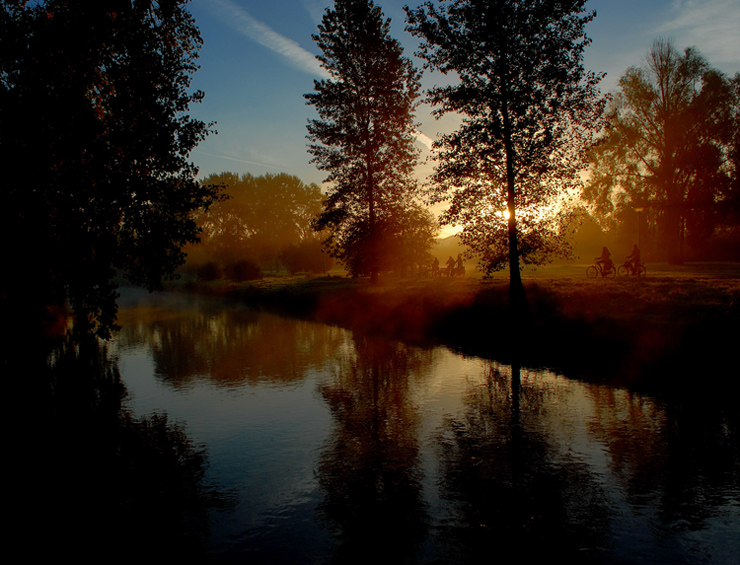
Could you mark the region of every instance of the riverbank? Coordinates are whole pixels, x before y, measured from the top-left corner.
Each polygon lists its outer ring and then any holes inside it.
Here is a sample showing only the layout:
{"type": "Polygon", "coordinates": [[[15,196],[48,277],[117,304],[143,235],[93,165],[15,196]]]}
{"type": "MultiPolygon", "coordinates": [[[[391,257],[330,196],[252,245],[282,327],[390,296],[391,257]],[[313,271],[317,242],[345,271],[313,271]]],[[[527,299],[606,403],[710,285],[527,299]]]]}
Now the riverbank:
{"type": "Polygon", "coordinates": [[[623,279],[589,280],[584,277],[585,266],[561,266],[524,274],[524,285],[529,309],[525,320],[511,320],[508,311],[508,279],[502,276],[487,280],[471,277],[459,279],[388,278],[373,286],[367,280],[338,277],[279,277],[246,283],[181,281],[175,288],[214,296],[221,296],[278,313],[310,319],[368,333],[392,337],[420,345],[445,345],[460,352],[511,362],[518,343],[522,366],[546,367],[587,379],[643,387],[682,388],[710,376],[713,383],[733,387],[739,386],[740,372],[734,364],[734,352],[740,342],[740,264],[704,263],[673,268],[666,265],[650,265],[647,279],[623,279]]]}

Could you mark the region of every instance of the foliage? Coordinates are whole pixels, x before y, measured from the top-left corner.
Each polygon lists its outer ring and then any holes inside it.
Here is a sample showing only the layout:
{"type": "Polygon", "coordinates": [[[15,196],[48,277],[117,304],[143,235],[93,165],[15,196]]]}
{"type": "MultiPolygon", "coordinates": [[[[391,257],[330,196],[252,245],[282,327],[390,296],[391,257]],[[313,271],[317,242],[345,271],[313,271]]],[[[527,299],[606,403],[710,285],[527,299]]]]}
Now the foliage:
{"type": "Polygon", "coordinates": [[[0,217],[8,261],[25,276],[3,281],[1,292],[5,309],[21,303],[27,316],[35,303],[40,307],[69,300],[77,316],[78,327],[93,329],[105,337],[115,325],[117,286],[114,277],[118,271],[130,281],[154,290],[183,262],[182,244],[197,241],[198,231],[191,214],[218,199],[218,189],[195,182],[196,168],[188,160],[189,153],[207,134],[210,126],[186,114],[190,104],[201,100],[202,92],[188,93],[201,41],[197,27],[181,0],[154,0],[109,2],[48,0],[35,2],[3,2],[0,12],[0,165],[4,172],[3,195],[4,203],[0,217]]]}
{"type": "Polygon", "coordinates": [[[432,1],[407,11],[409,31],[423,40],[419,55],[425,59],[427,68],[457,75],[450,84],[430,88],[428,99],[435,107],[436,117],[455,112],[463,117],[459,129],[435,142],[438,162],[430,193],[432,202],[450,201],[450,206],[441,218],[441,223],[462,226],[461,239],[479,257],[487,274],[510,265],[512,288],[521,286],[520,263],[543,264],[551,254],[565,250],[558,215],[542,213],[562,194],[579,185],[578,172],[585,164],[585,152],[604,106],[597,85],[601,77],[583,71],[583,51],[590,42],[583,27],[594,18],[594,13],[583,14],[584,0],[558,2],[497,0],[441,0],[436,8],[432,1]]]}
{"type": "Polygon", "coordinates": [[[435,243],[439,230],[439,226],[432,212],[420,205],[414,204],[399,210],[392,216],[393,223],[384,224],[379,231],[381,269],[385,271],[390,271],[400,274],[405,274],[411,269],[415,269],[421,266],[426,267],[430,265],[432,258],[430,250],[435,243]]]}
{"type": "Polygon", "coordinates": [[[245,281],[262,279],[263,275],[259,265],[252,261],[248,260],[241,260],[229,265],[228,272],[232,280],[240,282],[245,281]]]}
{"type": "Polygon", "coordinates": [[[315,224],[316,230],[328,229],[327,247],[330,254],[344,262],[354,274],[369,273],[373,281],[381,268],[380,247],[381,231],[397,225],[392,215],[412,208],[417,186],[411,174],[417,158],[413,113],[417,105],[420,75],[407,58],[403,57],[400,42],[390,37],[390,20],[384,19],[382,12],[371,0],[336,0],[333,8],[327,9],[314,39],[323,53],[317,57],[331,78],[315,81],[315,92],[305,95],[308,104],[315,107],[319,118],[310,120],[308,126],[309,149],[318,168],[329,173],[326,180],[331,186],[321,214],[315,224]]]}
{"type": "Polygon", "coordinates": [[[197,267],[196,273],[199,280],[207,282],[217,280],[223,277],[223,270],[217,262],[213,261],[209,261],[197,267]]]}
{"type": "Polygon", "coordinates": [[[608,109],[608,126],[592,153],[592,175],[584,195],[601,217],[620,215],[633,208],[650,208],[649,218],[655,218],[662,233],[662,247],[671,263],[683,262],[683,234],[686,229],[695,239],[707,239],[720,219],[718,214],[729,189],[728,164],[732,130],[730,83],[717,71],[711,68],[700,54],[690,47],[682,55],[668,41],[658,40],[653,44],[644,66],[629,68],[620,80],[620,92],[615,95],[608,109]]]}
{"type": "Polygon", "coordinates": [[[332,261],[324,251],[320,239],[315,239],[307,240],[296,245],[289,246],[283,250],[283,262],[292,275],[300,272],[306,272],[315,273],[326,272],[332,266],[332,261]]]}
{"type": "Polygon", "coordinates": [[[315,238],[310,221],[320,212],[322,199],[320,188],[315,184],[305,184],[297,177],[283,173],[255,177],[250,174],[224,173],[210,176],[203,182],[223,186],[229,198],[215,205],[197,218],[203,229],[203,251],[211,258],[216,258],[226,264],[248,259],[265,262],[274,261],[283,249],[315,238]]]}
{"type": "Polygon", "coordinates": [[[422,265],[428,265],[431,261],[430,249],[434,243],[438,230],[438,225],[430,211],[413,201],[405,206],[390,206],[381,217],[376,218],[375,235],[372,240],[365,234],[369,231],[368,221],[363,221],[353,224],[354,231],[348,233],[347,241],[335,248],[334,253],[349,269],[354,276],[363,275],[371,275],[373,266],[377,268],[378,273],[387,273],[406,274],[409,269],[422,265]],[[366,246],[372,241],[374,256],[370,252],[366,246]],[[373,265],[371,257],[378,262],[373,265]]]}

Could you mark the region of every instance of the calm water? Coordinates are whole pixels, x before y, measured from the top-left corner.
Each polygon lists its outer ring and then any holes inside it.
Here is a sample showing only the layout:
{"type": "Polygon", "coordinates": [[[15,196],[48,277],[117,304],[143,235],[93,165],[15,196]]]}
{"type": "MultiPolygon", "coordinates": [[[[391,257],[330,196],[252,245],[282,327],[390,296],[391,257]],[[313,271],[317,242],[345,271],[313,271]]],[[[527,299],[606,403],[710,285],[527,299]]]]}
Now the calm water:
{"type": "Polygon", "coordinates": [[[221,491],[229,503],[209,513],[208,552],[224,563],[463,563],[564,558],[573,563],[740,563],[740,454],[737,410],[699,403],[665,402],[620,389],[580,382],[555,373],[523,369],[519,373],[494,361],[461,356],[442,347],[423,349],[311,322],[293,320],[231,306],[192,303],[192,298],[178,298],[162,304],[125,302],[120,316],[124,327],[108,350],[128,390],[126,405],[136,417],[166,413],[208,457],[205,482],[221,491]]]}

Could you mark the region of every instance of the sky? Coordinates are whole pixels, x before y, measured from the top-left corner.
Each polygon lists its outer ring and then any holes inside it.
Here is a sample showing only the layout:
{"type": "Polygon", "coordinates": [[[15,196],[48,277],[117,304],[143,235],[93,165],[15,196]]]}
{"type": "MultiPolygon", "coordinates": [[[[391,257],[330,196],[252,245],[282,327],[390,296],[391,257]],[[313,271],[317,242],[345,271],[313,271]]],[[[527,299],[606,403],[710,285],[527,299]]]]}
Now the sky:
{"type": "MultiPolygon", "coordinates": [[[[220,172],[249,173],[256,175],[286,173],[297,176],[304,182],[321,184],[326,175],[309,162],[311,158],[307,151],[306,124],[315,114],[302,95],[313,91],[314,79],[323,78],[323,70],[315,59],[318,49],[312,39],[326,7],[334,3],[326,0],[192,0],[189,5],[204,42],[199,58],[200,70],[194,75],[192,87],[205,93],[204,102],[191,106],[191,115],[208,123],[215,122],[216,135],[211,135],[191,152],[191,159],[199,168],[200,178],[220,172]]],[[[588,0],[587,9],[596,11],[597,17],[585,30],[592,41],[585,54],[585,69],[608,74],[601,84],[603,92],[616,92],[619,78],[628,67],[642,65],[653,40],[667,37],[680,51],[692,45],[702,53],[712,66],[732,76],[740,70],[740,0],[588,0]]],[[[414,56],[420,42],[405,31],[403,5],[415,7],[422,3],[417,0],[375,0],[391,23],[391,35],[402,43],[406,55],[421,68],[421,61],[414,56]]],[[[421,105],[416,114],[423,141],[434,139],[439,132],[451,131],[455,123],[452,118],[433,119],[429,106],[421,105]]],[[[426,72],[421,82],[424,88],[432,87],[439,78],[426,72]]],[[[417,173],[421,181],[431,170],[431,164],[419,166],[417,173]]],[[[430,153],[421,141],[422,158],[430,153]]]]}

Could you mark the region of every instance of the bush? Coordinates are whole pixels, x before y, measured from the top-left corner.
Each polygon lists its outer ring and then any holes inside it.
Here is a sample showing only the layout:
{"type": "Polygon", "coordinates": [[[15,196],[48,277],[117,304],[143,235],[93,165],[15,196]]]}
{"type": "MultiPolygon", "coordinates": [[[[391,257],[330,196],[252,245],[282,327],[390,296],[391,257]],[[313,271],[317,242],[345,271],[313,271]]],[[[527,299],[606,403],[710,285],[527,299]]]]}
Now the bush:
{"type": "Polygon", "coordinates": [[[231,279],[238,282],[262,279],[263,275],[260,267],[255,262],[248,260],[244,260],[231,264],[228,269],[228,273],[231,279]]]}
{"type": "Polygon", "coordinates": [[[223,274],[223,271],[219,264],[213,261],[210,261],[200,266],[197,270],[197,276],[199,280],[204,281],[213,281],[222,278],[223,274]]]}
{"type": "Polygon", "coordinates": [[[284,248],[282,252],[284,264],[293,275],[299,272],[321,273],[331,267],[332,261],[330,257],[322,251],[322,245],[319,239],[303,242],[297,245],[292,245],[284,248]]]}

